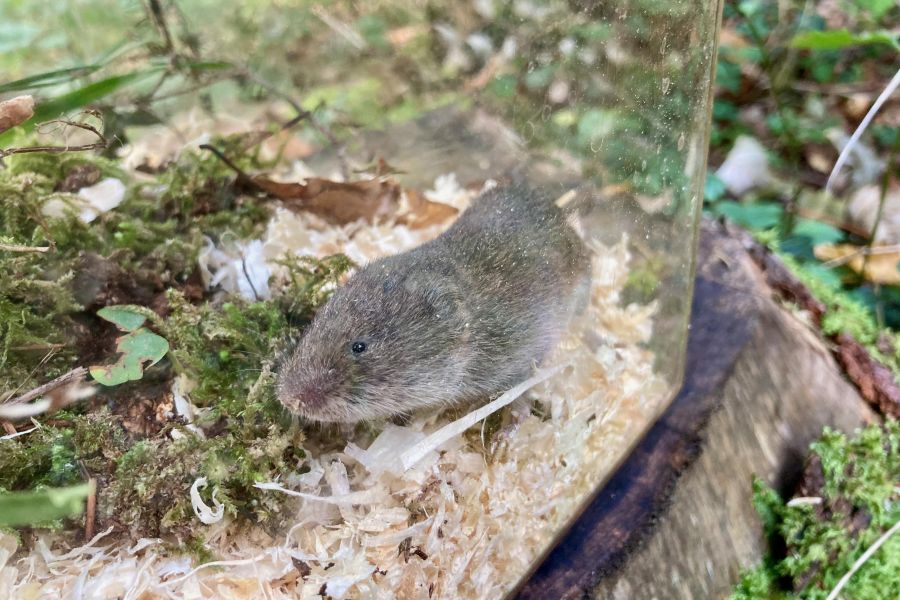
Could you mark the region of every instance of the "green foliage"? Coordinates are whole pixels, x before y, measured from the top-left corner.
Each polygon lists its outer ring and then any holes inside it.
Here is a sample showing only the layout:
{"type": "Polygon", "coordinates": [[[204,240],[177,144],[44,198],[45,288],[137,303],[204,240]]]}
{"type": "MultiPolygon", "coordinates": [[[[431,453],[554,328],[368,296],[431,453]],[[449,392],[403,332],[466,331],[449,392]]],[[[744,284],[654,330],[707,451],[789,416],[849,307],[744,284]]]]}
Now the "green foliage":
{"type": "Polygon", "coordinates": [[[786,265],[810,290],[816,298],[826,305],[826,309],[821,325],[823,333],[827,335],[846,333],[853,337],[866,348],[871,355],[891,369],[896,377],[900,377],[900,342],[896,333],[879,327],[869,309],[842,289],[832,284],[822,276],[820,269],[813,266],[803,265],[790,256],[780,255],[786,265]]]}
{"type": "Polygon", "coordinates": [[[90,371],[91,376],[102,385],[109,386],[119,385],[128,381],[136,381],[142,377],[144,369],[152,366],[161,360],[168,352],[169,346],[165,339],[141,326],[147,318],[148,309],[141,307],[115,306],[104,308],[97,312],[98,316],[114,324],[127,333],[116,340],[116,351],[121,354],[115,364],[103,366],[91,366],[90,371]]]}
{"type": "Polygon", "coordinates": [[[838,50],[853,46],[873,44],[886,44],[900,51],[900,34],[887,31],[879,31],[856,34],[852,33],[846,29],[838,29],[827,31],[804,31],[794,36],[790,43],[792,47],[801,49],[816,50],[838,50]]]}
{"type": "Polygon", "coordinates": [[[0,491],[0,526],[32,525],[51,522],[63,518],[77,516],[83,511],[83,502],[90,492],[90,484],[83,484],[65,488],[46,488],[35,491],[4,493],[0,491]]]}
{"type": "MultiPolygon", "coordinates": [[[[204,408],[190,429],[174,421],[146,437],[125,426],[126,418],[88,405],[84,414],[62,412],[34,432],[4,442],[0,454],[0,491],[23,491],[77,484],[87,476],[99,478],[98,518],[120,522],[152,536],[168,530],[185,533],[195,520],[188,492],[195,478],[203,476],[219,488],[218,496],[233,517],[273,525],[288,497],[259,493],[252,484],[298,471],[304,459],[301,436],[274,397],[272,363],[289,337],[305,325],[352,263],[343,256],[291,262],[284,282],[272,282],[273,300],[191,303],[178,288],[195,271],[203,234],[215,239],[259,235],[270,214],[265,203],[234,188],[234,173],[211,153],[185,154],[143,189],[133,185],[120,206],[87,225],[72,214],[59,219],[43,216],[42,205],[54,199],[71,200],[71,195],[55,190],[76,170],[95,170],[101,175],[128,179],[114,163],[88,155],[19,155],[10,157],[8,169],[0,171],[0,190],[8,201],[0,204],[0,224],[5,245],[50,246],[45,253],[0,251],[0,392],[8,394],[27,389],[76,365],[85,343],[102,344],[102,336],[77,337],[87,323],[111,322],[126,333],[117,339],[120,361],[107,370],[94,368],[91,374],[109,386],[140,378],[144,367],[162,360],[153,377],[165,377],[172,371],[197,385],[188,393],[191,401],[204,408]],[[164,319],[145,306],[80,306],[75,300],[73,286],[83,275],[81,262],[84,252],[96,252],[127,285],[146,277],[167,281],[164,319]],[[48,346],[57,349],[46,358],[48,346]]],[[[248,171],[261,166],[256,156],[244,151],[246,140],[235,137],[212,142],[248,171]]],[[[119,404],[102,390],[96,399],[121,412],[119,404]]]]}
{"type": "MultiPolygon", "coordinates": [[[[766,535],[785,547],[784,556],[769,556],[762,565],[744,574],[731,598],[737,600],[792,598],[823,600],[864,551],[900,519],[900,499],[896,485],[900,478],[900,423],[890,419],[884,426],[873,425],[859,432],[851,439],[827,428],[821,439],[812,445],[811,469],[814,478],[821,478],[823,484],[820,490],[821,504],[798,503],[790,506],[760,480],[754,481],[753,503],[761,517],[766,535]]],[[[900,539],[893,535],[862,567],[850,580],[840,597],[855,600],[881,600],[891,590],[900,589],[900,539]]]]}
{"type": "Polygon", "coordinates": [[[713,204],[713,211],[720,216],[724,216],[742,226],[752,230],[763,230],[773,228],[781,222],[784,210],[782,204],[771,202],[740,203],[731,201],[723,201],[713,204]]]}

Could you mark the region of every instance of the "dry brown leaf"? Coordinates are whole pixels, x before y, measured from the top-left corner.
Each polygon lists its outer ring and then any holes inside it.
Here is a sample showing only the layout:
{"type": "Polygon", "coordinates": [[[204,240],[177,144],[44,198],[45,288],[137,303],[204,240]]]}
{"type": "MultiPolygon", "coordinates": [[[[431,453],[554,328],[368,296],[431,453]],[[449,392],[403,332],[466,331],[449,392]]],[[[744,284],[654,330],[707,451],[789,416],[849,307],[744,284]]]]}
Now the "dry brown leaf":
{"type": "Polygon", "coordinates": [[[33,97],[29,95],[16,97],[0,103],[0,134],[28,120],[33,116],[34,102],[33,97]]]}
{"type": "Polygon", "coordinates": [[[849,244],[842,244],[832,245],[825,244],[814,247],[814,255],[822,261],[840,261],[848,266],[854,271],[861,274],[870,282],[888,285],[900,284],[900,271],[897,266],[900,261],[900,250],[878,253],[879,246],[874,246],[873,251],[866,261],[865,248],[849,244]],[[865,266],[865,273],[862,272],[865,266]]]}
{"type": "Polygon", "coordinates": [[[345,224],[362,219],[373,223],[396,214],[398,208],[401,189],[397,181],[377,179],[353,182],[338,182],[320,178],[309,178],[305,184],[276,182],[262,176],[252,177],[253,183],[268,194],[281,200],[292,210],[303,210],[313,213],[334,224],[345,224]]]}
{"type": "Polygon", "coordinates": [[[407,188],[406,193],[410,210],[398,217],[397,223],[409,226],[414,229],[422,228],[442,223],[456,216],[458,212],[456,208],[446,204],[430,201],[421,192],[407,188]]]}

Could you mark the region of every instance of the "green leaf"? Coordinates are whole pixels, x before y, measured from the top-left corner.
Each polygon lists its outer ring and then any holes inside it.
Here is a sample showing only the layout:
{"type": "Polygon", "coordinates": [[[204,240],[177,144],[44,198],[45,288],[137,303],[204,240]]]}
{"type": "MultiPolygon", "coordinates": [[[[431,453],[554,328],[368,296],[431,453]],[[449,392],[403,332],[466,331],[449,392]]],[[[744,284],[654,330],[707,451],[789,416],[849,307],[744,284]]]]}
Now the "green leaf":
{"type": "Polygon", "coordinates": [[[878,20],[888,12],[895,4],[897,0],[858,0],[858,4],[863,8],[870,13],[874,20],[878,20]]]}
{"type": "Polygon", "coordinates": [[[78,516],[83,511],[84,499],[90,494],[90,484],[87,483],[64,488],[48,488],[36,491],[8,492],[0,493],[0,526],[16,526],[43,523],[66,517],[78,516]]]}
{"type": "Polygon", "coordinates": [[[107,306],[96,312],[98,316],[114,324],[124,331],[133,331],[139,328],[146,320],[146,316],[127,307],[123,306],[107,306]]]}
{"type": "Polygon", "coordinates": [[[713,173],[707,173],[704,189],[704,196],[705,200],[712,202],[719,200],[726,194],[726,187],[723,181],[713,173]]]}
{"type": "Polygon", "coordinates": [[[557,65],[547,65],[530,71],[525,75],[524,82],[527,88],[532,90],[544,88],[550,85],[557,70],[557,65]]]}
{"type": "Polygon", "coordinates": [[[811,219],[806,219],[802,218],[797,220],[792,233],[799,236],[805,236],[811,239],[813,245],[836,243],[844,239],[844,233],[840,230],[828,224],[811,219]]]}
{"type": "Polygon", "coordinates": [[[496,77],[488,84],[486,89],[498,98],[506,99],[514,97],[516,93],[517,79],[515,75],[509,74],[504,74],[496,77]]]}
{"type": "Polygon", "coordinates": [[[193,71],[220,71],[235,68],[232,63],[224,61],[202,61],[198,62],[188,62],[183,65],[193,71]]]}
{"type": "Polygon", "coordinates": [[[802,49],[819,50],[837,50],[852,46],[884,43],[900,50],[900,34],[884,30],[856,34],[844,29],[824,31],[804,31],[794,36],[790,43],[791,47],[802,49]]]}
{"type": "Polygon", "coordinates": [[[783,206],[777,203],[767,202],[748,203],[744,204],[731,201],[723,201],[715,204],[713,210],[718,214],[726,217],[738,224],[752,230],[762,230],[771,228],[779,224],[783,213],[783,206]]]}
{"type": "Polygon", "coordinates": [[[91,64],[50,71],[34,75],[0,85],[0,93],[6,93],[26,90],[30,90],[57,85],[69,82],[76,78],[93,73],[103,66],[99,64],[91,64]]]}
{"type": "Polygon", "coordinates": [[[38,105],[32,123],[38,123],[57,118],[65,114],[92,104],[112,94],[122,88],[126,87],[161,71],[162,67],[158,67],[106,78],[64,94],[38,105]]]}
{"type": "Polygon", "coordinates": [[[117,339],[117,350],[121,355],[115,364],[104,366],[94,366],[90,367],[91,376],[102,385],[111,386],[141,379],[144,369],[154,365],[165,356],[169,348],[168,342],[162,337],[144,328],[140,328],[117,339]]]}

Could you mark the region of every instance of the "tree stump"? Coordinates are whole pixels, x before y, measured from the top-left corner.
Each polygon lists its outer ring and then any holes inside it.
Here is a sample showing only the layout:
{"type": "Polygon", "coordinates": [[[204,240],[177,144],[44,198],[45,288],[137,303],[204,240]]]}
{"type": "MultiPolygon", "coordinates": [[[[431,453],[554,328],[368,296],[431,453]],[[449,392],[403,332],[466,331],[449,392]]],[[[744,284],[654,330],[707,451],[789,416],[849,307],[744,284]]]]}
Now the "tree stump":
{"type": "Polygon", "coordinates": [[[791,492],[799,476],[809,446],[827,425],[847,432],[879,419],[844,377],[822,340],[801,320],[775,301],[760,271],[741,245],[714,223],[703,222],[684,385],[673,403],[518,593],[518,598],[714,598],[726,596],[737,580],[741,569],[757,563],[765,551],[760,521],[751,504],[751,479],[756,474],[782,492],[791,492]]]}
{"type": "MultiPolygon", "coordinates": [[[[879,419],[847,381],[824,342],[807,323],[776,301],[760,270],[742,244],[716,223],[705,221],[702,226],[685,376],[678,396],[561,539],[512,595],[519,598],[712,598],[726,596],[743,568],[757,563],[764,552],[761,525],[751,503],[751,478],[756,474],[784,493],[793,489],[809,446],[827,425],[847,432],[879,419]]],[[[570,162],[530,157],[516,136],[496,120],[477,111],[461,112],[446,108],[383,132],[364,133],[346,150],[356,164],[370,164],[380,157],[402,172],[405,184],[427,189],[438,175],[454,171],[461,181],[480,181],[518,170],[541,184],[578,182],[570,162]]],[[[338,153],[327,150],[309,161],[316,171],[326,173],[338,168],[338,153]]],[[[623,228],[641,229],[642,223],[622,223],[623,228]]]]}

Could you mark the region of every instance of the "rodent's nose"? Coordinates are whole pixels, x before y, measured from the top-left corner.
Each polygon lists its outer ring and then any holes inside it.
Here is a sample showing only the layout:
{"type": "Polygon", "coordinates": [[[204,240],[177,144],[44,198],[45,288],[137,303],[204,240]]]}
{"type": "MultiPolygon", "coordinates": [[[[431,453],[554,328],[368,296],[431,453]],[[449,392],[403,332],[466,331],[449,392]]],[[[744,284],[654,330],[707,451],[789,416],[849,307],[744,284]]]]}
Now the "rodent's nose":
{"type": "Polygon", "coordinates": [[[326,391],[322,389],[322,387],[314,385],[303,386],[298,395],[299,403],[304,406],[310,408],[315,408],[324,404],[326,396],[326,391]]]}

